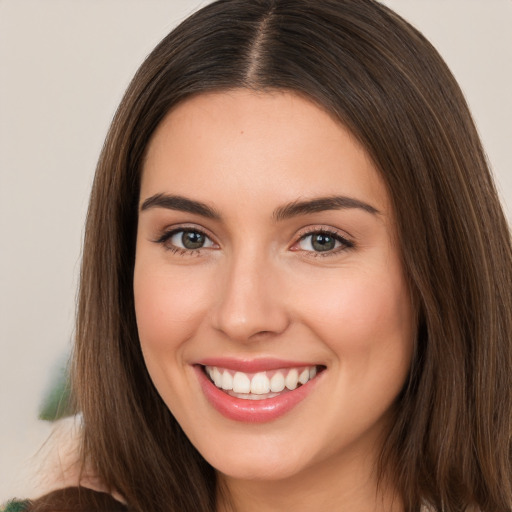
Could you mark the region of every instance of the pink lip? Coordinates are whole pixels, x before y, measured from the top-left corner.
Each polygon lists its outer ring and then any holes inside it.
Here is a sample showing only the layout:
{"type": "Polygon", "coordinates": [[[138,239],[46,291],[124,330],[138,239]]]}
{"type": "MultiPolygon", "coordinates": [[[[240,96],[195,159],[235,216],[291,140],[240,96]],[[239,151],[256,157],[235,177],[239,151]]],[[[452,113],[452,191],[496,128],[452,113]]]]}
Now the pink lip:
{"type": "MultiPolygon", "coordinates": [[[[318,376],[292,391],[289,391],[275,397],[261,400],[249,400],[233,397],[216,387],[205,374],[202,366],[195,365],[194,368],[198,377],[201,387],[207,399],[214,408],[224,416],[229,419],[241,422],[258,423],[268,422],[274,420],[287,413],[307,397],[314,388],[319,377],[318,376]]],[[[222,364],[212,364],[208,363],[208,365],[232,369],[240,369],[239,365],[235,368],[222,364]]],[[[256,370],[249,364],[252,371],[262,371],[258,365],[256,370]]],[[[279,368],[283,368],[283,366],[276,366],[275,369],[279,368]]],[[[264,368],[269,369],[268,365],[264,368]]]]}
{"type": "Polygon", "coordinates": [[[246,373],[254,373],[267,370],[274,370],[288,368],[295,368],[312,366],[316,363],[307,362],[289,361],[271,358],[262,359],[244,360],[229,358],[207,358],[196,362],[198,364],[204,366],[213,366],[236,371],[240,371],[246,373]]]}

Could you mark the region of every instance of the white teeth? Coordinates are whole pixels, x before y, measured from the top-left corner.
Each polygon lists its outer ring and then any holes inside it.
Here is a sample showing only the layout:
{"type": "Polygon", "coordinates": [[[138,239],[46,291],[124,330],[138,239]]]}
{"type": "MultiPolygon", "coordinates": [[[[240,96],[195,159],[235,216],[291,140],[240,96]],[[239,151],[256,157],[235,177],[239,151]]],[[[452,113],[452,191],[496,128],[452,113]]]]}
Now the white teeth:
{"type": "Polygon", "coordinates": [[[236,372],[233,378],[233,391],[237,393],[250,393],[251,387],[251,382],[247,375],[241,372],[236,372]]]}
{"type": "Polygon", "coordinates": [[[265,374],[260,372],[253,376],[250,389],[251,393],[260,395],[264,394],[269,393],[270,389],[270,382],[268,378],[265,374]]]}
{"type": "Polygon", "coordinates": [[[285,386],[285,379],[282,373],[280,372],[276,372],[273,376],[270,381],[270,388],[272,392],[280,392],[284,390],[285,386]]]}
{"type": "Polygon", "coordinates": [[[307,368],[305,368],[300,374],[298,378],[298,380],[301,384],[305,384],[309,379],[309,369],[307,368]]]}
{"type": "Polygon", "coordinates": [[[215,367],[213,370],[212,378],[216,386],[220,388],[222,385],[222,375],[218,368],[215,367]]]}
{"type": "Polygon", "coordinates": [[[232,390],[233,388],[233,378],[229,371],[225,370],[222,375],[222,386],[221,386],[223,390],[232,390]]]}
{"type": "Polygon", "coordinates": [[[295,369],[291,369],[285,379],[285,383],[286,387],[290,390],[294,390],[297,386],[298,382],[298,371],[295,369]]]}
{"type": "Polygon", "coordinates": [[[272,371],[268,371],[272,376],[270,379],[266,371],[253,374],[247,374],[243,372],[235,372],[225,369],[206,365],[205,369],[207,374],[213,382],[215,386],[226,391],[230,391],[232,395],[240,398],[257,399],[261,399],[270,398],[277,395],[286,389],[291,391],[313,379],[317,374],[317,366],[297,368],[289,368],[272,371]]]}

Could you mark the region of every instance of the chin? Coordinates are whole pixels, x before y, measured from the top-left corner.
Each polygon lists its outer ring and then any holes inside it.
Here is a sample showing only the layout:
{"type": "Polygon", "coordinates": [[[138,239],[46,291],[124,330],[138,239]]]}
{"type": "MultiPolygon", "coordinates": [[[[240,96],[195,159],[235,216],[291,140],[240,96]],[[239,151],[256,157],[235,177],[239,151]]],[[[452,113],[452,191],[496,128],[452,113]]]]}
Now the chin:
{"type": "Polygon", "coordinates": [[[302,451],[298,450],[296,444],[291,445],[281,440],[273,439],[267,434],[260,432],[253,436],[237,436],[236,430],[228,433],[224,436],[218,434],[212,444],[213,437],[209,440],[200,440],[205,442],[195,443],[198,450],[208,463],[220,473],[234,479],[251,480],[279,480],[288,478],[301,471],[308,463],[310,458],[302,451]]]}
{"type": "Polygon", "coordinates": [[[266,460],[250,460],[247,458],[242,459],[238,457],[216,461],[212,461],[215,469],[227,477],[238,480],[267,481],[275,481],[284,480],[296,476],[303,469],[301,465],[291,460],[287,457],[278,462],[266,460]]]}

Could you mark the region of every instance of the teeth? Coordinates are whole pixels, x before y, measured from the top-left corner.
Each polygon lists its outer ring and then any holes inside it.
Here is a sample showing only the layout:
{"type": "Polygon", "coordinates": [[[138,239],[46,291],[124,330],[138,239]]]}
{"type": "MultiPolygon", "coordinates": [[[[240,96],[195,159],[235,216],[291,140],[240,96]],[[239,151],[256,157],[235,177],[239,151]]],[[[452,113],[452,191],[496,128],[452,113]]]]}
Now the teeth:
{"type": "Polygon", "coordinates": [[[298,380],[301,384],[305,384],[309,379],[309,369],[307,368],[300,373],[298,380]]]}
{"type": "Polygon", "coordinates": [[[282,373],[280,372],[276,372],[270,381],[270,387],[272,392],[280,392],[284,390],[285,386],[285,379],[282,373]]]}
{"type": "Polygon", "coordinates": [[[250,393],[251,386],[251,382],[248,376],[244,373],[240,372],[236,372],[233,378],[233,391],[237,393],[250,393]]]}
{"type": "Polygon", "coordinates": [[[216,386],[220,388],[222,385],[222,375],[219,370],[219,369],[215,367],[213,370],[213,376],[212,374],[213,382],[214,382],[216,386]]]}
{"type": "Polygon", "coordinates": [[[291,391],[313,379],[317,374],[317,366],[283,369],[272,371],[249,374],[215,367],[207,366],[205,369],[207,374],[213,382],[215,386],[226,391],[230,391],[232,395],[240,398],[257,399],[258,396],[262,399],[274,396],[286,389],[291,391]]]}
{"type": "Polygon", "coordinates": [[[233,378],[231,374],[226,370],[225,370],[222,375],[222,386],[221,386],[223,390],[232,390],[233,388],[233,378]]]}
{"type": "Polygon", "coordinates": [[[290,390],[294,390],[297,386],[298,382],[298,371],[295,369],[291,369],[285,379],[285,383],[286,387],[290,390]]]}
{"type": "Polygon", "coordinates": [[[251,393],[260,395],[268,393],[270,390],[270,382],[267,376],[263,373],[258,373],[251,379],[251,388],[250,386],[251,393]]]}

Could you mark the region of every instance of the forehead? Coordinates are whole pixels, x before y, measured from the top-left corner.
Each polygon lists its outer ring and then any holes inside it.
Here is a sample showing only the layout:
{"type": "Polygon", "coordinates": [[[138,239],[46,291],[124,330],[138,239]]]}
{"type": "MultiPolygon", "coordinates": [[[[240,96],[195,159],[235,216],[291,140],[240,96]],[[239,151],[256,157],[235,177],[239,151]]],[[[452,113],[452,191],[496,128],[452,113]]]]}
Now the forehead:
{"type": "Polygon", "coordinates": [[[207,201],[225,201],[243,208],[248,206],[247,201],[257,197],[264,198],[264,202],[281,202],[318,196],[347,195],[359,199],[373,202],[378,210],[385,211],[388,206],[388,196],[382,180],[366,151],[343,125],[314,103],[292,92],[264,93],[239,89],[230,91],[197,95],[179,104],[165,117],[150,141],[143,170],[141,189],[141,199],[158,193],[193,194],[194,198],[207,201]]]}

